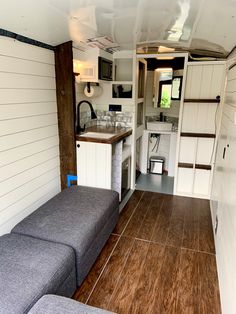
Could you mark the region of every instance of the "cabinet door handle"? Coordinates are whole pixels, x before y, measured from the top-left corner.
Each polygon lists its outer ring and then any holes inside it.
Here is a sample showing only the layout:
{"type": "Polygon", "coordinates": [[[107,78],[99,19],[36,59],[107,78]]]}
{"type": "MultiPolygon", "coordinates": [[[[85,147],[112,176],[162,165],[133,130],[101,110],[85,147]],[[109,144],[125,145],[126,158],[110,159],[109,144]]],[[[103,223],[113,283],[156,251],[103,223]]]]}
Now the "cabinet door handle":
{"type": "Polygon", "coordinates": [[[77,148],[80,148],[80,144],[77,144],[77,148]]]}
{"type": "Polygon", "coordinates": [[[223,159],[225,159],[226,147],[224,147],[223,154],[223,159]]]}

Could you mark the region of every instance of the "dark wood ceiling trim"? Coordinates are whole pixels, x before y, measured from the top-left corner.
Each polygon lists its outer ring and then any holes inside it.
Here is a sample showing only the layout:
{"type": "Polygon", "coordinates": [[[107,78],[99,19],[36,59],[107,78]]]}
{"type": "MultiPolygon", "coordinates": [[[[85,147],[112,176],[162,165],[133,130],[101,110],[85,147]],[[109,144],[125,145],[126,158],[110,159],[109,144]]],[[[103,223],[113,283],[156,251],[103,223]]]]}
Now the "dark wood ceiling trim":
{"type": "Polygon", "coordinates": [[[0,28],[0,36],[3,36],[15,39],[15,40],[28,44],[36,46],[47,49],[52,50],[54,50],[54,47],[48,44],[32,39],[28,37],[24,36],[21,35],[4,29],[0,28]]]}

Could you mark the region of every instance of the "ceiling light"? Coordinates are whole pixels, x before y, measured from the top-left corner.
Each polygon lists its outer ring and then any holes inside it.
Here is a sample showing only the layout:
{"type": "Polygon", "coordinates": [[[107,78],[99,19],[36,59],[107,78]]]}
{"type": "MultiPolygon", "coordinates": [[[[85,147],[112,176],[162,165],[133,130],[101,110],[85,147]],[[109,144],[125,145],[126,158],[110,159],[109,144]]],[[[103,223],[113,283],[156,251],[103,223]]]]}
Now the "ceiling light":
{"type": "Polygon", "coordinates": [[[155,58],[158,60],[170,60],[174,59],[174,57],[168,56],[159,56],[155,58]]]}
{"type": "Polygon", "coordinates": [[[172,48],[163,46],[159,46],[158,51],[160,53],[166,53],[175,51],[175,48],[172,48]]]}
{"type": "Polygon", "coordinates": [[[174,70],[171,68],[158,68],[156,69],[155,70],[155,71],[160,72],[171,72],[174,70]]]}

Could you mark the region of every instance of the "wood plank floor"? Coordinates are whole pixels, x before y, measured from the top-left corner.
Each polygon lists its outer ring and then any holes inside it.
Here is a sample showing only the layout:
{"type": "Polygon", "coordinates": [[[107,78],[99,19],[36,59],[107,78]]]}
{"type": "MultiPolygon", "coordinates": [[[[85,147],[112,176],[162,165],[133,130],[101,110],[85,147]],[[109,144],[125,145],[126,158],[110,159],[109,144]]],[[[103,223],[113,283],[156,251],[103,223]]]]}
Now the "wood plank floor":
{"type": "Polygon", "coordinates": [[[81,302],[118,313],[145,313],[162,314],[166,313],[189,314],[193,313],[204,314],[221,313],[215,254],[214,242],[209,204],[206,200],[188,198],[136,190],[122,212],[118,223],[115,229],[84,282],[72,297],[81,302]]]}

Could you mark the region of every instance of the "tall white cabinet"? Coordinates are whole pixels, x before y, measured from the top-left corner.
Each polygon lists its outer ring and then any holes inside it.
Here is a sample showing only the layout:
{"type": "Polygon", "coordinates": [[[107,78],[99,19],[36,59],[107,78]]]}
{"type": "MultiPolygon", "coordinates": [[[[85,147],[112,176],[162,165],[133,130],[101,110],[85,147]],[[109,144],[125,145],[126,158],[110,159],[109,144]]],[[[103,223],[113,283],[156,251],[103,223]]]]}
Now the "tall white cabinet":
{"type": "Polygon", "coordinates": [[[175,187],[175,194],[203,198],[209,198],[211,189],[212,174],[214,163],[215,146],[217,134],[217,127],[221,113],[221,104],[216,96],[221,96],[224,84],[225,72],[225,62],[190,62],[188,64],[184,99],[182,111],[182,118],[179,124],[179,137],[177,155],[177,161],[175,187]]]}

